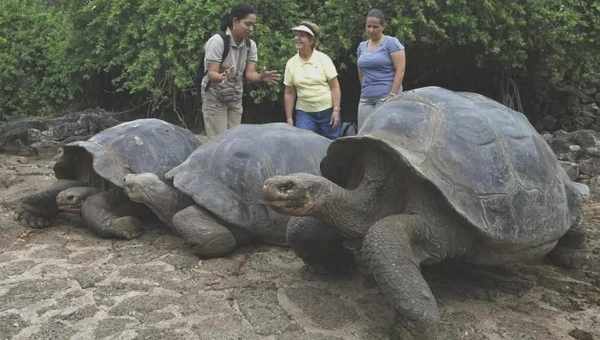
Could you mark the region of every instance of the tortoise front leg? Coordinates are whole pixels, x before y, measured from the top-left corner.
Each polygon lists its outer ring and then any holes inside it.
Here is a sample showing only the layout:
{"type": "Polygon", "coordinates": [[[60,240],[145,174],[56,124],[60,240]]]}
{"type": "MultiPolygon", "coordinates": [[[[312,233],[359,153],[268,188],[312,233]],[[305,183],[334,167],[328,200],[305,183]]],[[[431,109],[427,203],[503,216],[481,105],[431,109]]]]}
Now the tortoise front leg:
{"type": "Polygon", "coordinates": [[[82,217],[87,226],[95,232],[99,236],[108,238],[131,239],[138,237],[143,231],[142,223],[139,218],[145,213],[151,214],[142,204],[132,202],[122,193],[104,191],[87,198],[82,205],[81,212],[82,217]]]}
{"type": "Polygon", "coordinates": [[[398,323],[394,330],[401,339],[436,339],[436,329],[440,319],[440,313],[435,299],[429,286],[423,277],[420,270],[420,264],[424,261],[429,259],[427,252],[418,241],[424,241],[419,235],[419,232],[431,229],[417,215],[393,215],[378,221],[369,230],[363,242],[362,255],[365,264],[377,283],[384,296],[392,305],[398,314],[398,323]]]}
{"type": "Polygon", "coordinates": [[[193,252],[200,257],[207,258],[222,256],[232,252],[238,245],[238,240],[231,230],[222,225],[218,220],[205,210],[196,205],[192,205],[176,213],[173,218],[173,226],[177,233],[188,243],[192,245],[193,252]]]}
{"type": "Polygon", "coordinates": [[[53,218],[57,215],[59,211],[56,200],[57,195],[64,190],[73,187],[84,185],[83,183],[75,180],[59,180],[46,190],[24,197],[21,201],[17,209],[16,216],[16,220],[22,224],[34,228],[38,228],[47,227],[53,218]]]}
{"type": "Polygon", "coordinates": [[[336,229],[327,225],[314,217],[291,217],[287,225],[287,242],[292,249],[305,263],[318,272],[346,273],[351,272],[354,267],[354,254],[343,245],[343,237],[338,233],[336,229]]]}

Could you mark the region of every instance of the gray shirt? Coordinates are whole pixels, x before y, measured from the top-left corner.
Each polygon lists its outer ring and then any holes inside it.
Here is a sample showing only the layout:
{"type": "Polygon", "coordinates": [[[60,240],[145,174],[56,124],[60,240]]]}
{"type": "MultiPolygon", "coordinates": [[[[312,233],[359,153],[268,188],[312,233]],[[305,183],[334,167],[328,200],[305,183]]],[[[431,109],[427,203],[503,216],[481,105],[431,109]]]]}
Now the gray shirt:
{"type": "MultiPolygon", "coordinates": [[[[245,69],[248,62],[257,63],[257,47],[254,41],[250,38],[249,51],[245,40],[238,44],[231,38],[230,50],[228,55],[223,62],[221,70],[231,67],[227,81],[232,87],[241,87],[243,83],[245,69]]],[[[224,42],[222,38],[219,34],[214,34],[206,43],[204,47],[205,52],[204,59],[204,70],[206,74],[209,63],[220,64],[224,49],[224,42]]],[[[202,82],[203,88],[208,83],[208,76],[205,76],[202,82]]],[[[227,35],[232,36],[229,28],[226,32],[227,35]]]]}

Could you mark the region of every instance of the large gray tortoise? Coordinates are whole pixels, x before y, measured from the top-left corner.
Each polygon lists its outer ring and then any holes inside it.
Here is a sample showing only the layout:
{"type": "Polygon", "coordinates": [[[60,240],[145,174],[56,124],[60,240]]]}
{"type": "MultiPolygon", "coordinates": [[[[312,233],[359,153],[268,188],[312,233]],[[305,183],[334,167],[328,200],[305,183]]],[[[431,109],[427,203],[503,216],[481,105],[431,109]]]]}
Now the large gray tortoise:
{"type": "Polygon", "coordinates": [[[289,216],[276,213],[262,203],[262,185],[268,177],[302,171],[315,175],[319,174],[319,163],[325,155],[329,140],[311,132],[280,123],[259,125],[243,125],[227,131],[217,139],[201,146],[190,155],[186,161],[167,173],[166,177],[170,182],[165,182],[152,173],[126,175],[125,180],[126,191],[132,201],[144,203],[188,242],[196,254],[203,257],[213,257],[222,255],[251,240],[259,240],[268,243],[282,245],[286,243],[286,226],[289,216]]]}
{"type": "Polygon", "coordinates": [[[124,176],[129,173],[152,172],[162,177],[170,169],[184,161],[190,153],[201,144],[190,131],[158,119],[140,119],[121,124],[102,131],[86,141],[73,142],[63,146],[53,170],[58,181],[48,189],[26,197],[22,200],[17,217],[24,224],[33,227],[43,227],[48,225],[53,217],[61,211],[81,214],[85,224],[100,236],[130,239],[139,235],[142,231],[140,218],[152,214],[142,205],[129,201],[122,189],[124,176]]]}
{"type": "MultiPolygon", "coordinates": [[[[407,92],[385,104],[366,121],[358,136],[339,139],[332,143],[321,165],[322,177],[309,174],[296,174],[271,178],[265,182],[264,193],[266,202],[279,212],[308,217],[291,219],[287,237],[292,246],[310,247],[310,240],[319,243],[320,233],[331,233],[324,227],[314,227],[315,219],[334,227],[347,246],[359,249],[362,261],[398,313],[400,329],[419,338],[433,337],[440,315],[434,296],[420,272],[420,266],[452,258],[480,264],[496,264],[540,258],[549,252],[568,231],[579,223],[581,201],[586,197],[587,187],[569,180],[549,146],[530,124],[524,115],[483,96],[471,93],[458,93],[435,87],[428,87],[407,92]]],[[[302,254],[313,251],[309,248],[297,250],[302,254]]],[[[312,253],[312,261],[319,256],[312,253]]]]}

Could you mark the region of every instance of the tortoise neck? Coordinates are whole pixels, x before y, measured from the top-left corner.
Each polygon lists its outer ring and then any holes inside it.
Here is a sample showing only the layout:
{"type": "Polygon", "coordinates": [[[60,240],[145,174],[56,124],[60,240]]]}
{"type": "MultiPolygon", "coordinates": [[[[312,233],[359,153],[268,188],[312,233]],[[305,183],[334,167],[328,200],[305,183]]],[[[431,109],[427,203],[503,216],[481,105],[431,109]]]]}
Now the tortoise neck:
{"type": "MultiPolygon", "coordinates": [[[[397,192],[399,188],[393,188],[397,185],[390,185],[394,178],[389,162],[383,155],[375,153],[366,153],[356,164],[364,165],[363,171],[359,171],[351,176],[358,176],[359,185],[352,189],[346,189],[331,183],[328,189],[329,194],[323,201],[322,208],[317,212],[316,217],[327,223],[336,227],[343,236],[350,238],[359,238],[365,235],[371,225],[388,212],[387,206],[394,206],[396,205],[383,202],[388,199],[391,191],[397,192]]],[[[356,180],[351,177],[350,182],[356,180]]]]}
{"type": "Polygon", "coordinates": [[[193,203],[191,199],[172,186],[160,180],[159,180],[151,186],[146,187],[144,203],[157,215],[161,221],[170,226],[172,226],[172,218],[177,212],[193,203]]]}

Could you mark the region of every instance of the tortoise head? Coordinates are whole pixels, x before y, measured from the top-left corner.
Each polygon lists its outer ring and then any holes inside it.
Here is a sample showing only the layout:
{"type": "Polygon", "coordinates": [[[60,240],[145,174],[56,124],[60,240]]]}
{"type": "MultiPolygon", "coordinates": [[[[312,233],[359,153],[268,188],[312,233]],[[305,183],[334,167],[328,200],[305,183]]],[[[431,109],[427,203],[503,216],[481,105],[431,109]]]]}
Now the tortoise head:
{"type": "Polygon", "coordinates": [[[88,197],[99,192],[101,190],[97,187],[85,186],[78,187],[72,187],[64,190],[58,193],[56,197],[57,210],[70,213],[79,214],[83,203],[88,197]]]}
{"type": "Polygon", "coordinates": [[[298,173],[285,176],[275,176],[268,179],[264,182],[263,189],[263,196],[265,203],[278,212],[295,216],[303,216],[312,215],[317,211],[330,190],[330,182],[322,177],[304,173],[298,173]]]}
{"type": "Polygon", "coordinates": [[[161,195],[164,191],[164,186],[167,186],[155,173],[143,173],[139,174],[128,174],[123,178],[124,184],[123,188],[125,192],[132,201],[140,203],[151,203],[156,200],[160,200],[161,195]]]}

